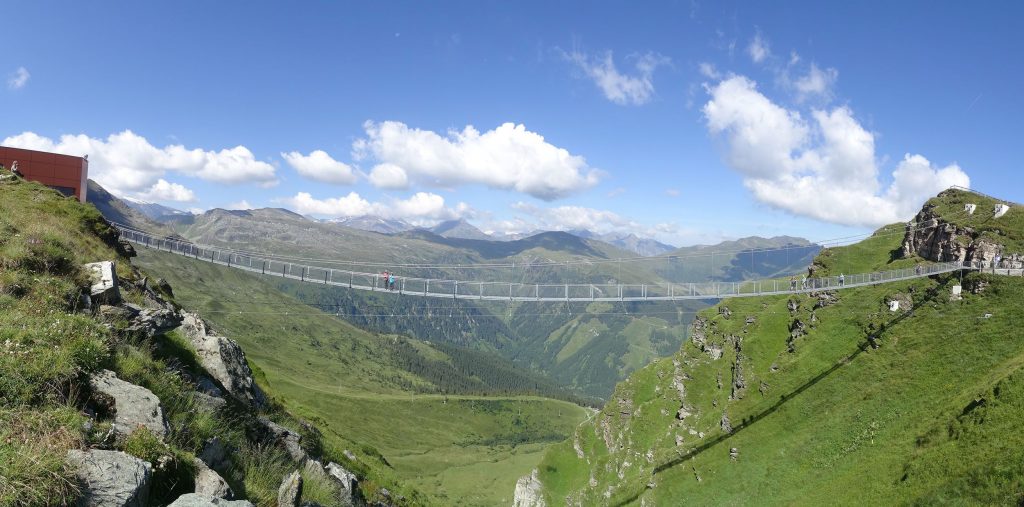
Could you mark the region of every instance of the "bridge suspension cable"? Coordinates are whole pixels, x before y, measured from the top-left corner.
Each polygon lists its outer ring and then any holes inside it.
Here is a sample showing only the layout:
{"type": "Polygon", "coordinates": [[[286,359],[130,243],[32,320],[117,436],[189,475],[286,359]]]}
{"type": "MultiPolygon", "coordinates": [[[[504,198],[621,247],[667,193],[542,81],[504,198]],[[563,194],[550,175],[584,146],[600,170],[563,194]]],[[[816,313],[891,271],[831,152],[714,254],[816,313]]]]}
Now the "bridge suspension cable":
{"type": "Polygon", "coordinates": [[[395,293],[403,295],[471,300],[572,302],[577,301],[667,301],[721,299],[725,298],[804,293],[813,291],[845,289],[918,278],[965,269],[975,269],[960,262],[951,262],[920,265],[912,268],[826,277],[795,279],[773,279],[726,282],[636,284],[531,284],[511,282],[490,282],[396,276],[394,285],[379,274],[292,263],[270,258],[205,247],[171,238],[156,237],[133,229],[119,227],[123,238],[135,244],[245,271],[313,283],[365,291],[395,293]]]}

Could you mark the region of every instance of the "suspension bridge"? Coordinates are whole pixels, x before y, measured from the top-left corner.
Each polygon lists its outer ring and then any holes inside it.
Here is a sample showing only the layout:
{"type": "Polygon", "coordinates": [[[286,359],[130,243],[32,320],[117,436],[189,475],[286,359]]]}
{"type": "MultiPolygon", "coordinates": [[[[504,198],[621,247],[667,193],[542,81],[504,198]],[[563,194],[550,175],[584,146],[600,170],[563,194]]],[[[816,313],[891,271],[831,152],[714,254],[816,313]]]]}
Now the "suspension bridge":
{"type": "Polygon", "coordinates": [[[750,280],[735,282],[714,282],[635,284],[546,284],[438,279],[394,276],[395,284],[389,284],[381,273],[370,273],[299,264],[274,258],[203,246],[173,238],[161,237],[116,224],[123,239],[138,245],[252,273],[356,290],[425,297],[472,300],[537,302],[651,301],[701,300],[808,293],[814,291],[847,289],[903,281],[966,269],[980,269],[960,262],[921,264],[911,268],[815,278],[750,280]]]}

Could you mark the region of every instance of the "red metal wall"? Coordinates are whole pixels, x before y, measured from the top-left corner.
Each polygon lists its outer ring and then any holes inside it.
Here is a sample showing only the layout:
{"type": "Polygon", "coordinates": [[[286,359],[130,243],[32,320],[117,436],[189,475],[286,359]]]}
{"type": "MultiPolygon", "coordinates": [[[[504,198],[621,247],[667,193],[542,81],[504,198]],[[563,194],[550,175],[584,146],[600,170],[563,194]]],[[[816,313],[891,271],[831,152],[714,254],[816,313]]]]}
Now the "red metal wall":
{"type": "Polygon", "coordinates": [[[61,187],[65,189],[71,189],[73,194],[82,202],[86,202],[87,192],[88,162],[85,158],[24,149],[4,147],[0,146],[0,163],[9,170],[17,160],[19,170],[25,178],[52,187],[61,187]]]}

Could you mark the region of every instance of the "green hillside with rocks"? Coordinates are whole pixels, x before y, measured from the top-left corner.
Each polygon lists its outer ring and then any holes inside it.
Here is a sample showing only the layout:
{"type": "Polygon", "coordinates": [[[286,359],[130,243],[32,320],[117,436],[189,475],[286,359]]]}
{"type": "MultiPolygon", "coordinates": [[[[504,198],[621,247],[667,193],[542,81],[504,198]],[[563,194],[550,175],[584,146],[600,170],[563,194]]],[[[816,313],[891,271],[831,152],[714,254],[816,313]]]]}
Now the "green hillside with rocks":
{"type": "MultiPolygon", "coordinates": [[[[316,222],[287,210],[269,208],[244,211],[210,210],[187,224],[169,224],[182,236],[200,244],[296,259],[321,266],[362,271],[384,270],[383,263],[395,263],[389,269],[401,276],[471,280],[506,280],[527,283],[648,283],[715,280],[728,281],[789,275],[804,270],[820,247],[797,237],[749,238],[713,245],[683,248],[657,259],[644,258],[604,242],[561,232],[546,232],[514,241],[493,241],[444,237],[421,229],[390,235],[354,229],[335,223],[316,222]]],[[[377,333],[400,334],[437,344],[473,348],[509,359],[522,368],[539,370],[563,385],[579,390],[587,396],[607,399],[615,384],[638,368],[677,349],[685,339],[687,327],[696,312],[710,303],[698,301],[606,305],[443,301],[364,292],[281,280],[272,281],[283,291],[305,303],[338,314],[359,327],[377,333]]],[[[116,197],[104,208],[119,209],[116,197]]]]}
{"type": "MultiPolygon", "coordinates": [[[[533,374],[500,364],[475,364],[481,371],[468,370],[474,359],[398,337],[374,337],[323,313],[289,320],[276,317],[263,333],[246,333],[212,309],[209,320],[186,301],[195,289],[158,279],[133,264],[136,253],[95,208],[0,169],[0,488],[0,505],[196,505],[235,499],[230,505],[373,505],[427,505],[448,503],[433,477],[459,461],[480,481],[504,479],[475,502],[489,505],[491,493],[508,495],[516,476],[534,465],[544,444],[563,439],[585,414],[579,405],[533,396],[494,398],[497,393],[551,392],[573,400],[574,395],[533,374]],[[425,463],[422,454],[443,444],[461,452],[433,458],[443,463],[425,463]],[[285,337],[301,338],[292,357],[285,354],[285,337]],[[320,389],[354,395],[340,405],[320,389]],[[333,322],[318,334],[307,331],[327,321],[333,322]],[[383,453],[375,445],[409,454],[383,453]],[[499,463],[497,472],[479,462],[499,463]]],[[[285,297],[270,287],[263,298],[285,297]]],[[[471,492],[456,492],[473,502],[471,492]]]]}
{"type": "Polygon", "coordinates": [[[1002,217],[992,218],[994,199],[952,189],[929,201],[914,222],[884,227],[859,244],[821,251],[811,269],[816,275],[863,272],[952,259],[990,265],[998,254],[1004,271],[955,273],[868,287],[787,297],[742,298],[725,301],[700,313],[692,326],[691,339],[673,356],[653,362],[618,385],[604,409],[574,433],[573,438],[549,450],[536,472],[521,479],[515,492],[524,505],[678,505],[683,503],[744,505],[887,504],[1020,504],[1024,499],[1024,440],[1019,427],[1024,409],[1024,317],[1024,278],[1020,277],[1021,208],[1013,207],[1002,217]],[[965,203],[978,204],[974,215],[964,213],[965,203]]]}

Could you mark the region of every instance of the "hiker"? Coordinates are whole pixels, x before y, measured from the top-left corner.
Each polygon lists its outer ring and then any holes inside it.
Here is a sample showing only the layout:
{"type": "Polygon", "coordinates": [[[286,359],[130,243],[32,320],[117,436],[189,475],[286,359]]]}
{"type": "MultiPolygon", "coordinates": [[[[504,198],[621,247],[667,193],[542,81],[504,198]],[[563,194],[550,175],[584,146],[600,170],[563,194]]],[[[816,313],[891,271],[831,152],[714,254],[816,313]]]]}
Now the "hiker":
{"type": "Polygon", "coordinates": [[[844,274],[841,273],[839,277],[839,283],[840,287],[844,286],[845,281],[845,277],[844,274]]]}
{"type": "Polygon", "coordinates": [[[387,286],[389,274],[387,270],[385,270],[379,275],[382,280],[382,288],[386,290],[387,286]]]}
{"type": "Polygon", "coordinates": [[[795,277],[791,276],[790,281],[790,289],[791,291],[796,290],[796,281],[795,277]]]}
{"type": "Polygon", "coordinates": [[[393,273],[389,274],[388,283],[389,290],[393,291],[395,287],[395,278],[393,273]]]}
{"type": "Polygon", "coordinates": [[[916,275],[921,275],[922,273],[922,269],[920,265],[919,265],[915,267],[915,271],[916,275]]]}
{"type": "Polygon", "coordinates": [[[807,278],[808,277],[804,276],[802,278],[802,288],[806,290],[808,287],[807,278]]]}

